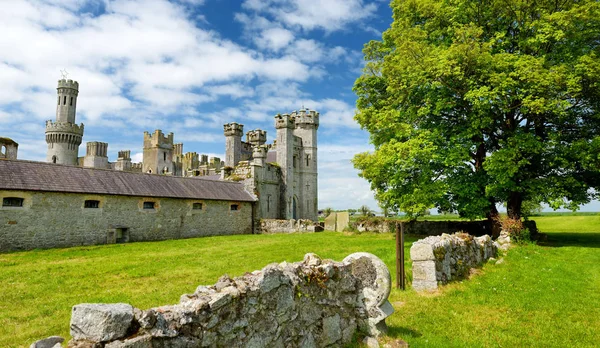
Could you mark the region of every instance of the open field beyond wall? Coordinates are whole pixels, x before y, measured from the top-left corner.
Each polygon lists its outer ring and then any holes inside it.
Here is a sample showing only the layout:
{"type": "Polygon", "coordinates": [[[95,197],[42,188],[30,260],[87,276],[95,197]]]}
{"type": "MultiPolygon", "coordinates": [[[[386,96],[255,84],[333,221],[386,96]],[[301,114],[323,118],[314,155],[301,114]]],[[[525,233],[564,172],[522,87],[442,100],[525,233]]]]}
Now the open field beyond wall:
{"type": "MultiPolygon", "coordinates": [[[[67,337],[71,306],[84,302],[128,302],[140,308],[176,303],[182,293],[190,293],[200,284],[212,284],[224,273],[234,276],[263,267],[270,262],[299,261],[306,252],[314,252],[323,257],[340,260],[352,252],[363,251],[374,253],[384,260],[394,274],[394,240],[391,234],[344,235],[331,232],[314,234],[226,236],[158,242],[48,250],[0,254],[0,347],[26,347],[35,340],[56,334],[67,337]]],[[[407,291],[392,290],[390,298],[397,312],[387,320],[390,327],[390,336],[404,339],[413,347],[550,347],[594,347],[600,340],[600,215],[536,217],[540,230],[548,233],[548,241],[540,246],[530,245],[512,249],[501,264],[484,266],[480,273],[468,281],[450,284],[435,294],[419,295],[408,287],[407,291]]],[[[408,237],[405,249],[407,253],[415,238],[408,237]]]]}

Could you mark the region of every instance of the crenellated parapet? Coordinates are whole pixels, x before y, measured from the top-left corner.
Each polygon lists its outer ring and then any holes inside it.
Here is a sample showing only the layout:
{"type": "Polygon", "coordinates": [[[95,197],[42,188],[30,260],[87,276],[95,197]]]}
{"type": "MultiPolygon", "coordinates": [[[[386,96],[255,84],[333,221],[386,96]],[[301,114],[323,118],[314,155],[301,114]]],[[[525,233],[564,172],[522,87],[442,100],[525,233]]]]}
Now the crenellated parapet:
{"type": "Polygon", "coordinates": [[[68,133],[76,135],[83,136],[84,128],[83,122],[79,125],[71,123],[55,122],[48,120],[46,123],[46,133],[68,133]]]}
{"type": "Polygon", "coordinates": [[[257,146],[253,148],[253,158],[266,158],[268,149],[266,145],[261,145],[263,146],[257,146]]]}
{"type": "Polygon", "coordinates": [[[239,124],[235,122],[233,122],[224,125],[224,135],[227,136],[236,136],[241,137],[243,134],[243,129],[244,125],[243,124],[239,124]]]}
{"type": "Polygon", "coordinates": [[[259,129],[254,129],[256,130],[251,130],[246,133],[247,138],[247,142],[251,144],[253,146],[258,146],[262,145],[266,143],[267,136],[267,132],[263,130],[259,129]]]}
{"type": "Polygon", "coordinates": [[[88,142],[86,145],[86,156],[90,156],[107,157],[107,153],[108,143],[100,142],[88,142]]]}
{"type": "Polygon", "coordinates": [[[294,127],[294,121],[290,114],[277,114],[275,117],[275,128],[277,129],[281,129],[288,128],[293,129],[294,127]]]}
{"type": "Polygon", "coordinates": [[[131,160],[130,153],[132,151],[128,150],[123,150],[118,152],[118,159],[127,160],[131,160]]]}
{"type": "Polygon", "coordinates": [[[168,133],[166,137],[160,129],[156,129],[153,134],[151,134],[145,130],[144,134],[144,148],[161,147],[171,148],[174,146],[173,142],[174,136],[173,132],[168,133]]]}
{"type": "Polygon", "coordinates": [[[77,81],[74,81],[70,79],[59,79],[58,82],[57,88],[63,88],[70,89],[78,91],[79,85],[77,81]]]}
{"type": "Polygon", "coordinates": [[[319,113],[313,110],[301,109],[297,111],[292,112],[291,117],[294,121],[297,126],[313,126],[318,129],[319,123],[319,113]]]}

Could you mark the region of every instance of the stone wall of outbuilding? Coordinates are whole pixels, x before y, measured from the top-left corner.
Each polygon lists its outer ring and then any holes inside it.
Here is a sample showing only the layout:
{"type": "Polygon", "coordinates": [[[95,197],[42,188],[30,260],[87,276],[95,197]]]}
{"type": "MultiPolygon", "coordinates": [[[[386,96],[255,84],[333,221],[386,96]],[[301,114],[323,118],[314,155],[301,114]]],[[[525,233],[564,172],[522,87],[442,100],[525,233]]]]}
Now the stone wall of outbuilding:
{"type": "Polygon", "coordinates": [[[17,197],[23,199],[23,207],[12,207],[0,206],[0,252],[41,248],[69,247],[71,246],[186,238],[217,235],[248,234],[252,233],[252,203],[244,202],[125,196],[0,190],[0,203],[4,197],[17,197]],[[98,201],[98,208],[85,208],[85,200],[98,201]],[[144,202],[154,202],[154,209],[144,209],[144,202]],[[231,205],[237,205],[237,209],[232,210],[231,205]]]}
{"type": "MultiPolygon", "coordinates": [[[[385,318],[394,311],[388,300],[391,283],[390,274],[385,264],[376,256],[366,253],[356,253],[348,256],[341,262],[321,259],[313,254],[307,254],[302,262],[271,264],[262,269],[233,279],[224,275],[213,286],[199,286],[193,294],[182,295],[179,304],[141,310],[126,304],[81,304],[73,307],[70,329],[72,338],[68,347],[142,348],[161,347],[341,347],[350,343],[357,332],[364,336],[377,336],[386,331],[385,318]]],[[[60,341],[57,337],[47,338],[52,343],[60,341]]],[[[44,339],[33,344],[43,344],[44,339]]]]}
{"type": "Polygon", "coordinates": [[[438,284],[444,284],[449,281],[464,278],[469,275],[470,268],[479,266],[497,254],[497,249],[489,235],[474,237],[465,233],[456,233],[452,235],[444,234],[440,236],[431,236],[414,242],[410,250],[410,254],[412,262],[413,289],[417,291],[438,289],[438,284]]]}

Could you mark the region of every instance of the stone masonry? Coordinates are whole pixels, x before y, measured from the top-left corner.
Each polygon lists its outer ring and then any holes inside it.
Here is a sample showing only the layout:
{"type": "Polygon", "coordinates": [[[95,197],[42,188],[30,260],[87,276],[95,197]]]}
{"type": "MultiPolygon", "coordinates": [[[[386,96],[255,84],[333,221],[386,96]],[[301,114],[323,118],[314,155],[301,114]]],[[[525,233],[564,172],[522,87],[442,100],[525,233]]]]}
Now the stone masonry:
{"type": "Polygon", "coordinates": [[[386,330],[385,319],[394,311],[388,299],[391,283],[390,273],[384,263],[374,255],[366,253],[355,253],[338,262],[323,260],[313,254],[306,254],[302,262],[271,264],[262,269],[233,279],[225,275],[213,286],[199,286],[193,294],[183,295],[179,304],[141,310],[126,304],[81,304],[73,307],[70,327],[72,339],[67,347],[143,348],[160,347],[340,347],[350,343],[355,333],[373,337],[381,335],[386,330]]]}
{"type": "Polygon", "coordinates": [[[449,281],[464,278],[469,275],[470,269],[478,266],[497,254],[497,249],[489,235],[474,237],[465,233],[456,233],[452,235],[444,234],[440,236],[431,236],[413,243],[410,252],[412,263],[413,280],[412,287],[417,291],[438,289],[438,284],[445,284],[449,281]]]}

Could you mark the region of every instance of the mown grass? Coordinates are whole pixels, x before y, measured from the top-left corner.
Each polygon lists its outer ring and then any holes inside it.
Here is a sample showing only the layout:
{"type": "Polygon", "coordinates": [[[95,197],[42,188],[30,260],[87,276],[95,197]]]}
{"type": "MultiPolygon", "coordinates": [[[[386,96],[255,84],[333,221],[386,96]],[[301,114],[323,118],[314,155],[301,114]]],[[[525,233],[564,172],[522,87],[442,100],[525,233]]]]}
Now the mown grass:
{"type": "MultiPolygon", "coordinates": [[[[352,252],[363,251],[374,253],[384,260],[394,275],[395,263],[394,237],[390,234],[370,234],[350,235],[327,232],[314,234],[228,236],[158,242],[21,252],[0,255],[0,282],[2,289],[0,300],[0,347],[26,347],[34,340],[57,334],[67,337],[71,306],[85,302],[129,302],[140,309],[178,302],[180,294],[193,292],[198,284],[212,284],[224,273],[234,276],[263,267],[270,262],[299,261],[306,252],[314,252],[325,258],[340,260],[352,252]]],[[[408,287],[407,291],[393,290],[390,299],[397,311],[387,321],[390,328],[389,339],[402,338],[414,347],[460,347],[533,346],[537,347],[596,346],[600,335],[600,221],[559,222],[544,220],[537,223],[542,232],[548,232],[548,241],[543,245],[528,245],[513,249],[504,258],[503,264],[486,264],[479,274],[466,281],[453,283],[434,294],[418,294],[408,287]],[[574,226],[570,229],[550,228],[558,226],[574,226]]],[[[417,238],[407,237],[405,248],[407,255],[411,244],[417,238]]],[[[407,262],[407,277],[411,279],[410,262],[407,262]]]]}

